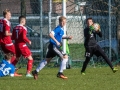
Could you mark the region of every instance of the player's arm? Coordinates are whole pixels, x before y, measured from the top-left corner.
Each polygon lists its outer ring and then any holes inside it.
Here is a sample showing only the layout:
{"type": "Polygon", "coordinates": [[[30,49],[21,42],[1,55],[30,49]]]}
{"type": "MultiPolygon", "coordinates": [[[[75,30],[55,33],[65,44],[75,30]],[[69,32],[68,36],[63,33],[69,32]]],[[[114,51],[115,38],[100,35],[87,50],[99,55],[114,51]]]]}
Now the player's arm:
{"type": "Polygon", "coordinates": [[[84,36],[87,41],[90,37],[89,30],[90,29],[86,28],[84,30],[84,36]]]}
{"type": "Polygon", "coordinates": [[[7,29],[5,32],[5,36],[12,36],[12,32],[11,34],[7,29]]]}
{"type": "Polygon", "coordinates": [[[63,36],[62,39],[72,39],[72,36],[63,36]]]}
{"type": "Polygon", "coordinates": [[[102,32],[99,30],[100,31],[96,31],[96,34],[100,37],[102,37],[102,32]]]}
{"type": "Polygon", "coordinates": [[[12,64],[11,66],[10,75],[9,73],[10,77],[14,77],[15,69],[15,68],[12,64]]]}
{"type": "Polygon", "coordinates": [[[12,36],[12,33],[10,31],[10,25],[6,23],[8,22],[4,21],[3,22],[5,28],[5,32],[4,35],[7,36],[12,36]]]}
{"type": "Polygon", "coordinates": [[[24,41],[27,43],[29,43],[31,46],[31,41],[26,37],[27,33],[26,29],[25,31],[24,29],[22,35],[24,36],[22,36],[24,41]]]}
{"type": "Polygon", "coordinates": [[[51,31],[49,34],[50,38],[51,38],[55,41],[58,46],[62,45],[55,39],[54,34],[55,34],[54,31],[51,31]]]}
{"type": "Polygon", "coordinates": [[[94,30],[94,34],[95,33],[100,37],[102,37],[102,33],[100,29],[96,30],[94,30]]]}

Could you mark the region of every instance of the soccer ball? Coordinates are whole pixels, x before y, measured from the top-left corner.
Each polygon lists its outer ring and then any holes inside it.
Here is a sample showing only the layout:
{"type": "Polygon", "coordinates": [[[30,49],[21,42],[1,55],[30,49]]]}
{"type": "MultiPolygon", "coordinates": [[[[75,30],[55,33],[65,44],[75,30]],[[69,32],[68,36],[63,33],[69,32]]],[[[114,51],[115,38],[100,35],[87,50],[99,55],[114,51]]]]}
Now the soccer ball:
{"type": "Polygon", "coordinates": [[[93,24],[94,30],[99,31],[100,31],[100,25],[97,23],[95,23],[93,24]]]}

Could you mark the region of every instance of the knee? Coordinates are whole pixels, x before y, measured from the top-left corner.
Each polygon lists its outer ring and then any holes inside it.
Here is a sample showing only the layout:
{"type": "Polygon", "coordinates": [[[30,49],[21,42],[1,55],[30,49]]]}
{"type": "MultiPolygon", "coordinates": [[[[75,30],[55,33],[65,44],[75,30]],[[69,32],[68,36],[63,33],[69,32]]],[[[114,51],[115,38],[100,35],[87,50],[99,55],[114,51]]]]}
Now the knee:
{"type": "Polygon", "coordinates": [[[68,59],[68,55],[64,55],[63,57],[64,59],[68,59]]]}
{"type": "Polygon", "coordinates": [[[32,56],[31,55],[27,57],[29,61],[30,60],[33,60],[32,56]]]}

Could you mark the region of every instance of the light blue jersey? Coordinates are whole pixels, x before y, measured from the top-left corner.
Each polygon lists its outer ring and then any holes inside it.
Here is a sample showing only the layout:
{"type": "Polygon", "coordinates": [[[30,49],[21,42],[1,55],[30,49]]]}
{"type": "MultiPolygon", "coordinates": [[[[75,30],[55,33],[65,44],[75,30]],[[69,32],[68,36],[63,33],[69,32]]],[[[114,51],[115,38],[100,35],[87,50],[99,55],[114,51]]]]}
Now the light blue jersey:
{"type": "Polygon", "coordinates": [[[0,63],[0,77],[7,76],[7,75],[14,76],[15,68],[12,64],[5,60],[1,60],[3,61],[0,63]]]}
{"type": "MultiPolygon", "coordinates": [[[[52,32],[52,33],[57,41],[60,43],[61,43],[63,35],[64,35],[64,31],[62,27],[61,26],[57,26],[52,32]]],[[[58,47],[60,46],[57,46],[56,42],[51,38],[50,39],[50,43],[51,43],[56,46],[58,47]]]]}

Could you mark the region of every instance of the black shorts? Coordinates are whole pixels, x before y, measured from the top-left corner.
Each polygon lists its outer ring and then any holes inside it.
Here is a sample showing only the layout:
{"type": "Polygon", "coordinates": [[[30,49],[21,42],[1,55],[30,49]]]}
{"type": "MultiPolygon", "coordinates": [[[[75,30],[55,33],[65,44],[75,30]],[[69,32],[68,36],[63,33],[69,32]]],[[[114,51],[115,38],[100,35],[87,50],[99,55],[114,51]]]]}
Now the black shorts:
{"type": "Polygon", "coordinates": [[[104,52],[100,46],[96,44],[97,45],[91,46],[86,46],[85,49],[86,49],[85,56],[88,57],[92,57],[94,55],[98,56],[97,57],[101,56],[104,52]]]}
{"type": "Polygon", "coordinates": [[[48,47],[48,51],[46,57],[47,58],[52,58],[56,56],[56,55],[62,58],[63,58],[63,56],[67,55],[59,48],[58,48],[54,45],[50,43],[48,47]]]}

